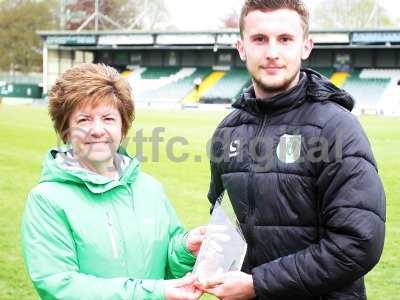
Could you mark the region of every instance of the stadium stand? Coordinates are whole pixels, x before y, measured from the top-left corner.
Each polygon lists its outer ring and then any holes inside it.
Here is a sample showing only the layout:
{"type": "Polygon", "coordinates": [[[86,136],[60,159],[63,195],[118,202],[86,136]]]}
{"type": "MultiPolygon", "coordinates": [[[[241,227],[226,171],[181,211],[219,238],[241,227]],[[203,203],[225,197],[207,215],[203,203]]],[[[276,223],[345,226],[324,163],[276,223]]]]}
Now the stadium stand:
{"type": "Polygon", "coordinates": [[[343,87],[343,86],[347,79],[350,75],[350,73],[341,71],[340,71],[332,74],[330,78],[331,82],[335,84],[338,87],[343,87]]]}
{"type": "Polygon", "coordinates": [[[249,84],[250,78],[248,73],[245,68],[233,68],[225,73],[223,77],[211,88],[201,97],[200,101],[206,103],[229,103],[233,101],[242,91],[249,84]]]}
{"type": "Polygon", "coordinates": [[[389,80],[384,91],[382,93],[377,104],[377,109],[379,114],[390,115],[400,115],[400,87],[398,83],[400,79],[400,69],[382,69],[372,68],[370,69],[363,69],[360,74],[360,78],[365,79],[369,79],[371,78],[385,80],[389,80]]]}
{"type": "Polygon", "coordinates": [[[179,71],[179,68],[175,67],[151,67],[153,68],[148,68],[141,74],[141,78],[144,79],[153,80],[157,80],[161,78],[166,78],[171,76],[179,71]]]}
{"type": "Polygon", "coordinates": [[[211,71],[211,68],[206,67],[190,68],[160,67],[150,67],[133,70],[128,77],[128,80],[131,84],[133,88],[135,101],[140,103],[159,102],[167,103],[168,102],[180,102],[194,87],[194,81],[197,77],[203,80],[211,71]]]}
{"type": "Polygon", "coordinates": [[[400,77],[400,70],[392,69],[357,69],[352,71],[351,75],[343,83],[342,88],[349,92],[354,98],[356,102],[355,109],[355,113],[393,114],[396,109],[397,101],[399,97],[399,88],[397,85],[397,81],[400,77]]]}
{"type": "Polygon", "coordinates": [[[335,72],[334,68],[328,67],[319,67],[315,68],[311,68],[314,70],[318,72],[327,78],[331,78],[332,74],[335,72]]]}
{"type": "MultiPolygon", "coordinates": [[[[182,103],[187,104],[199,102],[206,103],[231,103],[250,83],[250,78],[245,68],[232,68],[226,71],[214,71],[209,67],[186,68],[172,67],[138,67],[133,70],[126,71],[122,73],[132,85],[136,103],[161,103],[165,104],[172,103],[182,103]]],[[[333,83],[349,92],[356,100],[355,113],[392,114],[398,113],[400,105],[400,87],[396,84],[400,78],[400,69],[366,69],[357,68],[349,72],[335,72],[334,68],[324,67],[314,69],[330,79],[333,83]]]]}
{"type": "Polygon", "coordinates": [[[206,92],[210,89],[225,75],[225,71],[214,71],[211,73],[203,80],[200,83],[197,87],[195,83],[195,86],[189,94],[183,99],[183,103],[194,103],[199,101],[200,99],[204,94],[206,92]]]}
{"type": "MultiPolygon", "coordinates": [[[[236,50],[236,42],[240,35],[239,31],[230,29],[214,31],[151,31],[79,32],[45,31],[39,33],[44,42],[43,63],[43,96],[63,71],[76,64],[87,62],[105,63],[118,69],[132,83],[135,102],[139,105],[164,108],[191,109],[225,109],[250,82],[248,73],[236,50]]],[[[312,68],[331,80],[336,85],[349,91],[356,100],[355,113],[389,114],[393,115],[396,110],[400,116],[400,85],[396,85],[400,78],[400,30],[396,29],[378,29],[312,31],[315,46],[309,58],[304,62],[304,66],[312,68]]]]}
{"type": "Polygon", "coordinates": [[[212,69],[207,67],[199,67],[194,69],[196,70],[190,75],[174,82],[165,87],[162,91],[159,91],[160,97],[172,100],[173,101],[174,99],[180,101],[189,93],[195,88],[195,80],[198,78],[202,80],[208,76],[212,71],[212,69]]]}

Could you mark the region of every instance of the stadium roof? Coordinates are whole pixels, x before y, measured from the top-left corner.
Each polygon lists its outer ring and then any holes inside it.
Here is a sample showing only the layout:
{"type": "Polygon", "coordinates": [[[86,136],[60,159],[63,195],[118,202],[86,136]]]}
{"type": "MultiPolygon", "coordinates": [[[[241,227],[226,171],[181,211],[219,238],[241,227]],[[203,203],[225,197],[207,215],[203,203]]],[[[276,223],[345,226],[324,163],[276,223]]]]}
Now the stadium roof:
{"type": "MultiPolygon", "coordinates": [[[[108,31],[84,31],[79,32],[73,31],[39,31],[38,33],[44,41],[47,47],[54,48],[61,48],[68,47],[86,49],[144,49],[148,48],[169,49],[228,49],[235,48],[236,41],[240,36],[238,30],[221,30],[219,31],[108,31]]],[[[334,31],[311,31],[315,44],[317,48],[383,48],[387,47],[400,48],[400,30],[338,30],[334,31]]]]}

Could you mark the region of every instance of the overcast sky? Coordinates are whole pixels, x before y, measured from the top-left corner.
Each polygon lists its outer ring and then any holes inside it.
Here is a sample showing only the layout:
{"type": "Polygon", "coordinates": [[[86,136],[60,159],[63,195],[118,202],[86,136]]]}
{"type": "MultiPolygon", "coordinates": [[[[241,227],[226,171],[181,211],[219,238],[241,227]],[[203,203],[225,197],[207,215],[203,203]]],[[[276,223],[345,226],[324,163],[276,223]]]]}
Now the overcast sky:
{"type": "MultiPolygon", "coordinates": [[[[240,10],[241,5],[245,0],[164,0],[170,12],[174,24],[181,30],[201,30],[206,29],[210,30],[219,28],[221,24],[220,20],[223,16],[228,14],[233,9],[240,10]]],[[[388,13],[394,16],[399,16],[400,6],[400,1],[390,0],[379,0],[380,4],[387,9],[388,13]]],[[[312,10],[316,4],[324,0],[304,0],[308,7],[312,10]]]]}

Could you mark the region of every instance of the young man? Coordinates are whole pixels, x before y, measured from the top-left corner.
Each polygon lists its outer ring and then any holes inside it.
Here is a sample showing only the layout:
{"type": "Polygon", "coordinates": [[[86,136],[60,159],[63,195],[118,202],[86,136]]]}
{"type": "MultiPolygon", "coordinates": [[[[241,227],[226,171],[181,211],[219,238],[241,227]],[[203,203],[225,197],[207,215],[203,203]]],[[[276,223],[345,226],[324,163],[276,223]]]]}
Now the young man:
{"type": "Polygon", "coordinates": [[[355,103],[350,95],[334,86],[328,80],[312,70],[300,70],[302,60],[307,59],[314,45],[308,34],[308,12],[301,0],[247,0],[242,10],[240,21],[241,40],[237,43],[237,49],[252,78],[252,86],[232,105],[236,109],[223,120],[213,135],[209,200],[213,205],[224,190],[228,192],[248,244],[248,250],[242,272],[230,272],[211,280],[203,287],[205,291],[223,299],[243,299],[294,300],[356,300],[366,299],[363,276],[377,264],[382,252],[385,228],[385,196],[368,140],[358,121],[350,112],[355,103]]]}

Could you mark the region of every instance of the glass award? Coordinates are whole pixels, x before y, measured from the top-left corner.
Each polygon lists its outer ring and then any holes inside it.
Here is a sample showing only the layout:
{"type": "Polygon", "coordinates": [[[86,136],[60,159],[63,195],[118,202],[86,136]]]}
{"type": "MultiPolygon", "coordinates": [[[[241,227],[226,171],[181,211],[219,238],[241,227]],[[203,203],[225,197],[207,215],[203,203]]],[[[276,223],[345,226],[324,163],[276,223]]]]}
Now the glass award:
{"type": "Polygon", "coordinates": [[[240,271],[247,249],[247,244],[244,238],[230,200],[227,193],[223,193],[216,202],[207,228],[207,232],[197,257],[193,271],[200,283],[205,283],[208,279],[229,271],[240,271]]]}

